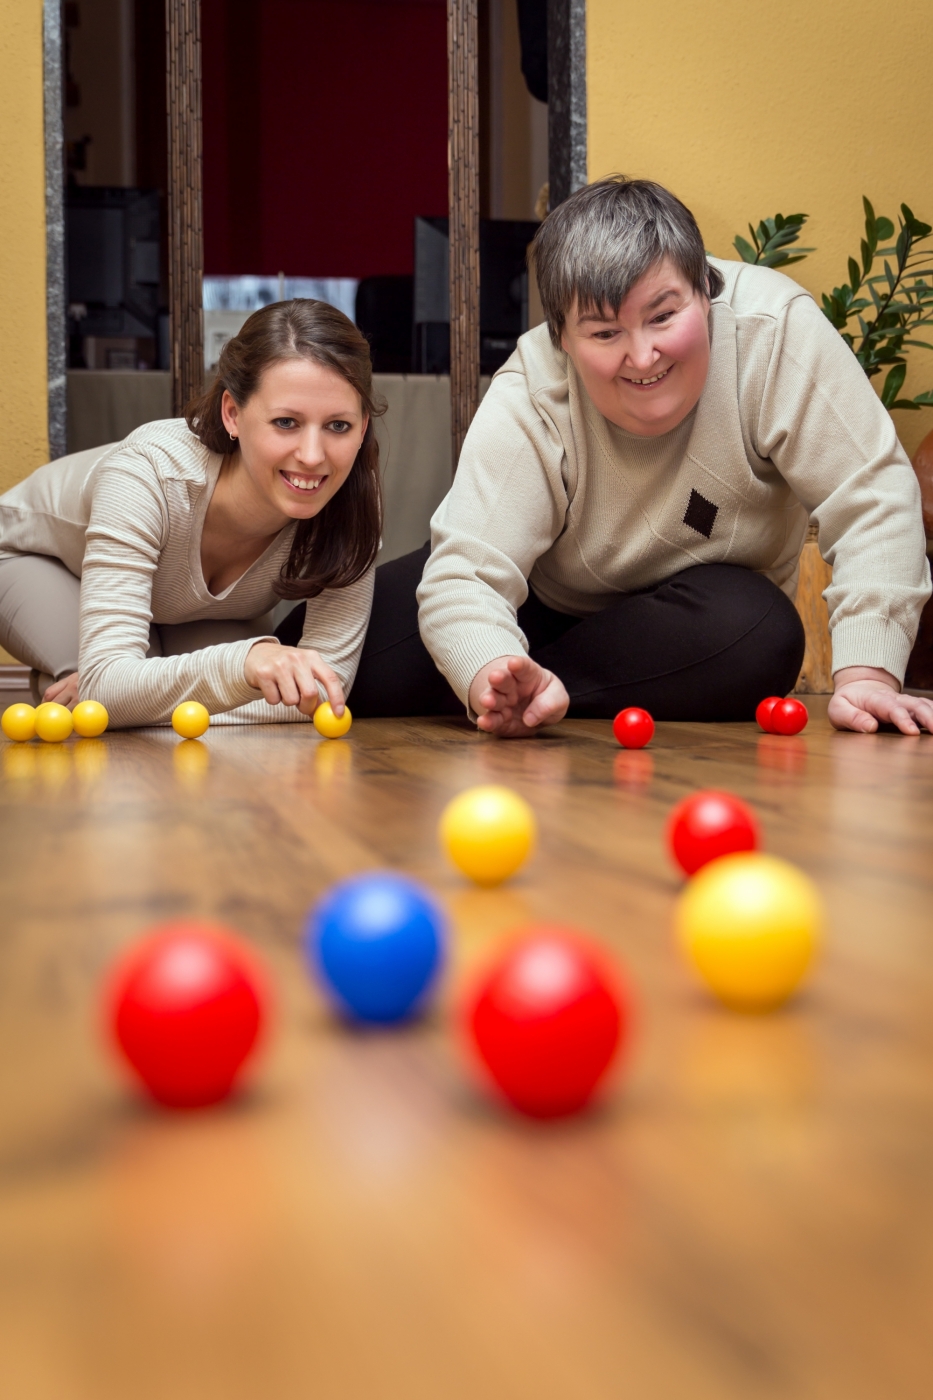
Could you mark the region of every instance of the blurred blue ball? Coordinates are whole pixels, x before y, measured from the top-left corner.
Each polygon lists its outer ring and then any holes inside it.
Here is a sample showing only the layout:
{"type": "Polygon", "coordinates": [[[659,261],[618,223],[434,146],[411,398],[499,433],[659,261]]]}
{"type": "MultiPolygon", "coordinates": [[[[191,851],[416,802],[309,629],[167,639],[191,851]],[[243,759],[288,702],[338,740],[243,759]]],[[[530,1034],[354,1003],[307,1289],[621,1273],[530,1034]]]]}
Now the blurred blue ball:
{"type": "Polygon", "coordinates": [[[341,1009],[361,1021],[386,1024],[398,1021],[414,1013],[425,997],[440,968],[443,949],[444,917],[431,898],[414,881],[388,871],[353,877],[333,887],[309,914],[305,939],[305,950],[309,965],[321,975],[326,988],[341,1009]]]}

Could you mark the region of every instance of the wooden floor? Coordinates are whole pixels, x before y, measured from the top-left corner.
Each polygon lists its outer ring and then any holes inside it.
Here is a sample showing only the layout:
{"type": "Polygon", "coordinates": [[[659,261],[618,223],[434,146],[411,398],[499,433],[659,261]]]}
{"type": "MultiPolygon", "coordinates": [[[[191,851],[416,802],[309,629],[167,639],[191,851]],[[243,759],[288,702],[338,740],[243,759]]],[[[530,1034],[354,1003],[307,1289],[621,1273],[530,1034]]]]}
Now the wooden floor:
{"type": "Polygon", "coordinates": [[[2,843],[0,978],[0,1395],[15,1400],[832,1400],[929,1400],[933,1373],[933,739],[831,733],[818,700],[809,730],[795,740],[760,736],[752,725],[661,725],[650,751],[620,752],[606,723],[574,722],[530,743],[495,744],[454,721],[362,721],[344,743],[321,743],[309,728],[213,729],[200,746],[154,730],[65,745],[0,747],[2,843]],[[561,1125],[535,1126],[499,1113],[468,1085],[448,1014],[465,969],[516,925],[543,917],[589,928],[624,960],[641,995],[641,1031],[628,1076],[599,1113],[561,1125]],[[281,989],[277,1033],[249,1095],[221,1111],[175,1118],[149,1109],[127,1088],[99,1042],[95,1001],[100,974],[115,951],[151,922],[184,913],[221,919],[244,931],[268,956],[281,989]],[[718,1010],[693,984],[671,944],[671,912],[679,885],[661,846],[665,812],[689,789],[723,785],[755,803],[771,850],[797,862],[819,882],[831,915],[830,944],[806,995],[785,1012],[756,1020],[718,1010]],[[333,879],[373,865],[395,865],[430,883],[447,905],[456,935],[443,1004],[428,1022],[393,1033],[354,1034],[332,1021],[302,973],[297,943],[305,909],[333,879]],[[535,806],[543,832],[539,853],[523,875],[498,892],[474,891],[443,864],[433,833],[443,802],[466,785],[493,779],[513,785],[535,806]]]}

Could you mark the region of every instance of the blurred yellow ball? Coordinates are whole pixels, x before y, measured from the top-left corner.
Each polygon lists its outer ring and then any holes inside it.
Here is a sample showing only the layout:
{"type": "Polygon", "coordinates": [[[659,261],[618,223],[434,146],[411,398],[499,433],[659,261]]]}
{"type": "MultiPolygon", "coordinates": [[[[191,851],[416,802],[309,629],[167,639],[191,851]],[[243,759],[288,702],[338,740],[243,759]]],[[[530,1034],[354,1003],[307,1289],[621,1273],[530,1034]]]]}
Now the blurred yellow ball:
{"type": "Polygon", "coordinates": [[[73,728],[72,714],[66,707],[54,702],[46,702],[37,707],[35,713],[35,731],[39,738],[52,743],[58,743],[65,740],[71,735],[73,728]]]}
{"type": "Polygon", "coordinates": [[[86,738],[96,738],[105,731],[109,722],[109,716],[105,707],[97,701],[87,700],[76,705],[71,713],[75,732],[80,736],[86,738]]]}
{"type": "Polygon", "coordinates": [[[210,716],[206,707],[198,702],[190,701],[179,704],[173,712],[171,721],[173,729],[182,737],[188,739],[198,738],[206,732],[210,724],[210,716]]]}
{"type": "Polygon", "coordinates": [[[783,859],[755,852],[741,852],[717,858],[694,875],[679,899],[676,914],[676,930],[682,948],[702,979],[726,1005],[745,1011],[762,1011],[778,1006],[793,994],[807,973],[821,936],[824,916],[820,896],[811,879],[783,859]]]}
{"type": "Polygon", "coordinates": [[[499,884],[517,871],[532,851],[536,837],[536,821],[532,809],[518,794],[503,786],[489,785],[469,789],[452,800],[442,812],[439,827],[441,844],[452,861],[461,871],[478,884],[488,886],[499,884]]]}
{"type": "Polygon", "coordinates": [[[35,735],[35,720],[36,712],[33,706],[23,703],[17,703],[6,708],[0,720],[0,726],[8,739],[21,742],[31,740],[35,735]]]}
{"type": "Polygon", "coordinates": [[[335,714],[329,702],[323,702],[314,710],[313,721],[314,725],[318,732],[324,737],[333,739],[343,737],[349,730],[352,723],[352,718],[349,708],[345,707],[343,715],[338,718],[335,714]]]}

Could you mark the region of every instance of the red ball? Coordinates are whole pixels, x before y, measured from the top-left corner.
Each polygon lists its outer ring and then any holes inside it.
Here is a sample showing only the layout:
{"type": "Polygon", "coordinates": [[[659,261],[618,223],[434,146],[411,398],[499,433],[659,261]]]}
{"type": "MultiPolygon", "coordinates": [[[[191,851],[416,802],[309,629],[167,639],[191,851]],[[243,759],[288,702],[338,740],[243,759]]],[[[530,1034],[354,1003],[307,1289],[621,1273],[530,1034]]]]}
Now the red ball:
{"type": "Polygon", "coordinates": [[[781,700],[774,708],[771,715],[771,732],[778,735],[791,736],[800,733],[806,726],[808,722],[808,712],[805,706],[799,701],[792,698],[781,700]]]}
{"type": "Polygon", "coordinates": [[[645,747],[653,737],[655,725],[651,715],[643,709],[636,707],[629,707],[618,713],[613,722],[613,732],[619,744],[628,749],[639,749],[645,747]]]}
{"type": "Polygon", "coordinates": [[[629,1039],[632,1017],[631,994],[611,968],[604,954],[569,929],[543,926],[521,936],[488,969],[466,1004],[466,1029],[486,1070],[507,1101],[522,1113],[537,1118],[553,1118],[582,1110],[590,1100],[618,1051],[629,1039]]]}
{"type": "Polygon", "coordinates": [[[153,1098],[168,1107],[191,1108],[217,1103],[228,1095],[257,1040],[268,1001],[263,971],[253,953],[228,931],[192,922],[177,922],[156,929],[121,958],[112,972],[106,999],[107,1020],[122,1053],[153,1098]]]}
{"type": "Polygon", "coordinates": [[[755,716],[757,722],[763,731],[767,733],[774,732],[771,726],[772,713],[777,705],[782,703],[780,696],[771,696],[761,701],[756,709],[755,716]]]}
{"type": "Polygon", "coordinates": [[[726,792],[705,790],[685,798],[671,811],[667,828],[668,845],[674,859],[687,875],[691,875],[712,860],[724,855],[740,851],[756,850],[759,845],[758,823],[752,810],[738,798],[726,792]]]}

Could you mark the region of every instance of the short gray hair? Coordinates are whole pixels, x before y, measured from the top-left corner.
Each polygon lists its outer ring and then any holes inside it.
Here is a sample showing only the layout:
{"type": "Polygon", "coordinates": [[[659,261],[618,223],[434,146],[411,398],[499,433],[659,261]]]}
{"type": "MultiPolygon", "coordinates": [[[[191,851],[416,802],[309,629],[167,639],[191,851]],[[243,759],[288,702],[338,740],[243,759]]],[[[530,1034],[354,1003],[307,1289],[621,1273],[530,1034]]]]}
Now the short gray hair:
{"type": "Polygon", "coordinates": [[[708,263],[700,231],[690,210],[665,188],[655,182],[614,175],[579,189],[549,214],[536,233],[530,252],[552,341],[559,347],[562,328],[575,300],[581,312],[598,312],[607,306],[615,313],[635,283],[661,260],[668,257],[698,293],[711,299],[723,291],[723,276],[708,263]]]}

